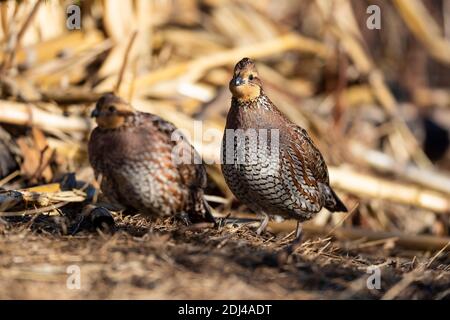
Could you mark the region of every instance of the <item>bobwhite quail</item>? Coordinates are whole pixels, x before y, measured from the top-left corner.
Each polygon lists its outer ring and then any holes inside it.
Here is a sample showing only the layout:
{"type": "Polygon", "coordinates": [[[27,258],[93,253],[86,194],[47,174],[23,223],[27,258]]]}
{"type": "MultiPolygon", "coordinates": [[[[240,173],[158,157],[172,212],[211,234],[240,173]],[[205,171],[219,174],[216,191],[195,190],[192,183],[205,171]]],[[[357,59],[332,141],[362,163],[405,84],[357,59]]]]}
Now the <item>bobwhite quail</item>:
{"type": "Polygon", "coordinates": [[[232,94],[231,108],[228,113],[222,145],[222,171],[227,184],[237,199],[254,211],[265,216],[257,231],[259,235],[266,227],[271,214],[297,220],[296,240],[300,243],[301,233],[301,222],[310,219],[323,207],[331,211],[348,211],[330,186],[327,167],[321,154],[305,130],[287,119],[270,100],[263,91],[262,84],[253,61],[245,57],[235,66],[233,78],[228,85],[232,94]]]}
{"type": "Polygon", "coordinates": [[[101,97],[92,113],[98,125],[91,134],[88,147],[89,159],[96,175],[101,175],[101,190],[111,202],[127,209],[136,210],[152,216],[180,216],[187,222],[215,221],[204,198],[204,191],[207,181],[205,169],[200,157],[184,136],[179,133],[174,125],[155,115],[137,111],[132,106],[113,94],[109,93],[101,97]]]}

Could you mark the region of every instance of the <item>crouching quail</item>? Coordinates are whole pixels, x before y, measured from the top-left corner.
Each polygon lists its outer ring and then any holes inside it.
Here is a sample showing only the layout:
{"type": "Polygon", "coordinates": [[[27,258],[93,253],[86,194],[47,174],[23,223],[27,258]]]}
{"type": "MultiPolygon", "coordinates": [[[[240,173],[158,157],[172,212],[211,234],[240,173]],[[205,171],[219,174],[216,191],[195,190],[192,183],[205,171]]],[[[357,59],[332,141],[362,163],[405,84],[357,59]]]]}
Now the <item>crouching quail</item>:
{"type": "Polygon", "coordinates": [[[180,216],[187,222],[215,222],[204,197],[204,190],[207,182],[206,172],[200,157],[184,136],[179,133],[174,125],[155,115],[137,111],[130,104],[111,93],[101,96],[92,113],[98,125],[91,134],[88,147],[89,159],[96,175],[101,175],[101,190],[111,202],[127,209],[139,211],[145,214],[153,216],[180,216]]]}
{"type": "Polygon", "coordinates": [[[312,218],[323,206],[331,212],[348,210],[330,186],[327,167],[320,152],[316,147],[306,131],[289,120],[281,113],[265,94],[254,62],[248,58],[243,58],[235,67],[233,77],[229,85],[232,96],[231,107],[228,113],[222,145],[222,171],[227,184],[237,199],[254,211],[263,214],[264,218],[258,230],[258,234],[264,230],[269,220],[268,215],[277,215],[297,220],[296,241],[301,242],[301,222],[312,218]]]}

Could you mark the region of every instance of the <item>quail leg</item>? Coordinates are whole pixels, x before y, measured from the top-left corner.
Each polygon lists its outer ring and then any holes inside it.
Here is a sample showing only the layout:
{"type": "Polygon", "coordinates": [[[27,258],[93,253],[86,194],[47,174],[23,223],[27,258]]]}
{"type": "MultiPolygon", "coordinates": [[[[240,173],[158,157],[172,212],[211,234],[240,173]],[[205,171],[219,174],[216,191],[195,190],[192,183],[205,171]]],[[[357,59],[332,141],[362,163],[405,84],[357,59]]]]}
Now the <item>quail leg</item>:
{"type": "Polygon", "coordinates": [[[295,238],[292,243],[296,242],[297,243],[301,243],[302,236],[303,234],[302,229],[302,225],[300,221],[297,221],[296,231],[295,234],[295,238]]]}
{"type": "Polygon", "coordinates": [[[297,224],[294,238],[285,249],[288,254],[289,255],[290,255],[301,245],[302,241],[302,236],[303,234],[302,229],[302,225],[300,221],[297,221],[297,224]]]}
{"type": "Polygon", "coordinates": [[[264,212],[262,212],[263,218],[261,221],[260,226],[258,228],[256,232],[259,235],[261,235],[266,229],[269,222],[269,216],[264,212]]]}
{"type": "Polygon", "coordinates": [[[294,240],[290,243],[286,249],[286,250],[289,256],[290,255],[301,245],[302,239],[302,225],[300,221],[297,221],[296,231],[295,232],[295,236],[294,240]]]}
{"type": "Polygon", "coordinates": [[[297,225],[295,233],[295,237],[287,247],[286,247],[278,253],[277,258],[279,265],[282,265],[286,263],[288,259],[297,248],[301,245],[302,241],[302,225],[300,221],[297,221],[297,225]]]}

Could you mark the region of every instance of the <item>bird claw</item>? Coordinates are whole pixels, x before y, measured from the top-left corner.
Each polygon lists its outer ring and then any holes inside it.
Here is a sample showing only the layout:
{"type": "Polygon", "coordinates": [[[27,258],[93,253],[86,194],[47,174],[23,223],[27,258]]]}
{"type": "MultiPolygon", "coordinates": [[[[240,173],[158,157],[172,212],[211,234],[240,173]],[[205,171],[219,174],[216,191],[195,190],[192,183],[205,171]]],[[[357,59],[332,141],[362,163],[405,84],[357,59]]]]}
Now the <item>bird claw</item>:
{"type": "Polygon", "coordinates": [[[190,226],[192,223],[190,220],[188,213],[184,212],[181,212],[178,216],[178,217],[186,226],[190,226]]]}

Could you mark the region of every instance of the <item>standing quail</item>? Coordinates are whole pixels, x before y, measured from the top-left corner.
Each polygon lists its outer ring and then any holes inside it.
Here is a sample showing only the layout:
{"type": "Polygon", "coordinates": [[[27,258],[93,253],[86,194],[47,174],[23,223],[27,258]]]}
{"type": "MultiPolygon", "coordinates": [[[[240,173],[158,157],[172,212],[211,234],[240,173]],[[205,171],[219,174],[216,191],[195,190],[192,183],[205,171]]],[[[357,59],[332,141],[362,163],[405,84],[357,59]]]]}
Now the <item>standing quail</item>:
{"type": "Polygon", "coordinates": [[[101,97],[92,113],[98,125],[93,131],[90,137],[88,148],[90,162],[97,177],[101,174],[101,190],[112,203],[130,210],[136,210],[152,216],[179,216],[186,222],[215,222],[204,197],[203,189],[206,185],[206,172],[200,157],[184,136],[179,133],[174,125],[155,115],[136,111],[132,106],[113,94],[107,93],[101,97]],[[185,161],[177,161],[173,155],[187,156],[191,158],[179,158],[185,161]]]}
{"type": "Polygon", "coordinates": [[[266,228],[270,214],[298,220],[295,241],[301,242],[301,222],[310,219],[323,207],[333,212],[348,210],[329,185],[328,170],[323,158],[306,131],[286,118],[269,99],[264,92],[254,62],[248,58],[243,58],[235,67],[233,77],[229,85],[232,96],[231,107],[228,113],[222,145],[222,171],[227,184],[237,199],[254,211],[263,214],[264,218],[257,232],[259,234],[266,228]]]}

